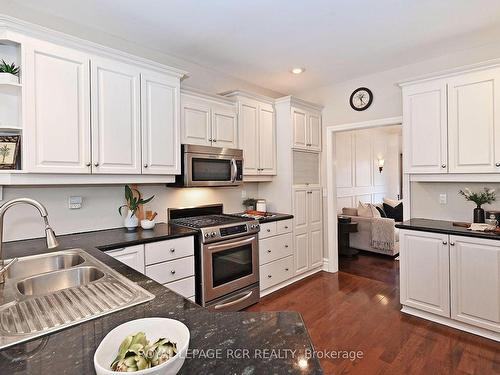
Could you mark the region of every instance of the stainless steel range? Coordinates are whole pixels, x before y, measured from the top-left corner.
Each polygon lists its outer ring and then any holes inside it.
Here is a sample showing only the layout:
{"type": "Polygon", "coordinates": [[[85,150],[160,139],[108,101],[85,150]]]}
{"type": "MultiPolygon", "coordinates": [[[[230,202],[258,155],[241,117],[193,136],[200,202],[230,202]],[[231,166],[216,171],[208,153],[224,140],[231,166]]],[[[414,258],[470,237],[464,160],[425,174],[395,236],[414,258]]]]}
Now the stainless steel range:
{"type": "Polygon", "coordinates": [[[198,248],[195,254],[196,302],[201,305],[213,310],[222,311],[237,311],[258,302],[260,298],[259,283],[259,263],[258,234],[260,227],[257,220],[229,215],[224,215],[222,204],[191,208],[177,209],[168,209],[169,223],[199,230],[198,243],[198,248]]]}

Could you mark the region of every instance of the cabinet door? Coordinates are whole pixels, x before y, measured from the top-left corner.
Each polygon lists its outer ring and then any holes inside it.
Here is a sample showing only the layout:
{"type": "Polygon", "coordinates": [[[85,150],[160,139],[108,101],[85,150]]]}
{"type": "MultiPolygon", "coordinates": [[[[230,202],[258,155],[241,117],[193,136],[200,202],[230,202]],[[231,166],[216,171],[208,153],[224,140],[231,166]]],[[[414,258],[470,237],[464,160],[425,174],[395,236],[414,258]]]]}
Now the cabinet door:
{"type": "Polygon", "coordinates": [[[142,153],[142,174],[173,174],[180,173],[180,132],[179,109],[180,81],[175,78],[159,74],[152,72],[141,74],[142,153]]]}
{"type": "Polygon", "coordinates": [[[448,140],[447,127],[447,87],[445,81],[441,80],[412,85],[403,88],[403,134],[405,150],[404,154],[405,160],[404,164],[405,172],[410,173],[446,173],[448,168],[447,145],[448,140]]]}
{"type": "Polygon", "coordinates": [[[295,273],[298,274],[307,271],[309,266],[309,247],[310,243],[309,238],[309,234],[308,219],[309,215],[307,202],[309,194],[307,192],[308,190],[304,188],[294,188],[293,195],[294,216],[295,232],[295,242],[294,246],[295,254],[295,273]]]}
{"type": "Polygon", "coordinates": [[[500,68],[461,75],[448,80],[449,153],[450,173],[477,173],[500,172],[500,68]]]}
{"type": "Polygon", "coordinates": [[[140,73],[137,67],[111,60],[94,57],[92,61],[92,145],[93,173],[108,174],[141,174],[141,133],[140,102],[140,73]]]}
{"type": "Polygon", "coordinates": [[[212,135],[211,130],[210,106],[191,99],[182,94],[181,99],[181,138],[183,144],[190,144],[211,146],[212,135]]]}
{"type": "Polygon", "coordinates": [[[26,45],[26,63],[24,67],[26,98],[27,99],[25,132],[26,152],[25,158],[26,168],[29,172],[46,173],[90,173],[90,90],[89,67],[90,57],[84,53],[52,44],[34,40],[26,45]]]}
{"type": "Polygon", "coordinates": [[[500,333],[500,248],[497,240],[487,240],[456,236],[450,236],[450,262],[451,284],[451,318],[476,326],[495,331],[500,333]]]}
{"type": "Polygon", "coordinates": [[[258,104],[242,103],[241,102],[239,111],[240,133],[240,140],[239,145],[243,150],[244,164],[244,175],[257,175],[259,171],[258,138],[258,104]]]}
{"type": "Polygon", "coordinates": [[[308,261],[309,253],[309,243],[310,245],[309,236],[309,232],[297,234],[295,236],[295,242],[294,246],[295,252],[295,274],[300,274],[307,271],[309,268],[309,259],[308,261]]]}
{"type": "Polygon", "coordinates": [[[402,304],[446,317],[450,317],[449,272],[449,248],[447,235],[423,232],[401,230],[400,235],[400,300],[402,304]]]}
{"type": "Polygon", "coordinates": [[[238,136],[237,117],[235,111],[214,107],[212,111],[212,126],[213,146],[228,148],[237,148],[238,144],[238,136]]]}
{"type": "Polygon", "coordinates": [[[308,126],[307,125],[306,113],[303,111],[296,108],[292,108],[292,114],[293,136],[293,147],[301,149],[307,149],[308,138],[307,131],[308,126]]]}
{"type": "Polygon", "coordinates": [[[271,106],[259,105],[259,140],[258,144],[259,150],[259,167],[261,175],[276,175],[276,127],[275,125],[273,107],[271,106]]]}
{"type": "Polygon", "coordinates": [[[321,151],[321,116],[316,113],[309,113],[308,116],[308,130],[307,128],[308,142],[307,140],[308,149],[316,151],[321,151]]]}
{"type": "Polygon", "coordinates": [[[323,261],[322,232],[322,188],[310,188],[307,192],[308,227],[309,235],[310,268],[314,268],[322,265],[323,261]]]}
{"type": "Polygon", "coordinates": [[[137,245],[119,249],[107,251],[106,250],[106,254],[109,255],[123,263],[141,273],[145,274],[144,253],[144,245],[137,245]]]}

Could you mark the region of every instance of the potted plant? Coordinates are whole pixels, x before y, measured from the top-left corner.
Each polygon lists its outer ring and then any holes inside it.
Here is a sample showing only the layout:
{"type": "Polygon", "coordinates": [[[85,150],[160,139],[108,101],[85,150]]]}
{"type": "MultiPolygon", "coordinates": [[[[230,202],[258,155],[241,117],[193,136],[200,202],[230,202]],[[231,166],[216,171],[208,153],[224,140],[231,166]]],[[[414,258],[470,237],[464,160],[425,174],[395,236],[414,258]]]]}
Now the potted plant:
{"type": "Polygon", "coordinates": [[[474,223],[485,223],[485,215],[484,210],[481,206],[484,204],[490,204],[496,200],[495,190],[484,187],[483,191],[477,192],[473,192],[468,188],[459,191],[460,195],[464,196],[467,201],[471,201],[475,203],[477,207],[474,209],[473,220],[474,223]]]}
{"type": "Polygon", "coordinates": [[[247,211],[250,210],[255,210],[255,207],[257,200],[253,198],[246,198],[242,203],[245,207],[247,211]]]}
{"type": "Polygon", "coordinates": [[[13,63],[9,65],[4,59],[0,64],[0,84],[15,84],[19,83],[18,75],[20,70],[20,68],[13,63]]]}
{"type": "Polygon", "coordinates": [[[142,199],[141,193],[137,189],[133,189],[126,185],[125,188],[125,198],[128,204],[121,205],[118,209],[120,215],[122,215],[122,209],[127,208],[126,214],[124,220],[124,226],[130,230],[134,230],[138,225],[138,219],[136,215],[138,209],[140,205],[143,205],[151,201],[154,197],[154,195],[146,199],[142,199]]]}

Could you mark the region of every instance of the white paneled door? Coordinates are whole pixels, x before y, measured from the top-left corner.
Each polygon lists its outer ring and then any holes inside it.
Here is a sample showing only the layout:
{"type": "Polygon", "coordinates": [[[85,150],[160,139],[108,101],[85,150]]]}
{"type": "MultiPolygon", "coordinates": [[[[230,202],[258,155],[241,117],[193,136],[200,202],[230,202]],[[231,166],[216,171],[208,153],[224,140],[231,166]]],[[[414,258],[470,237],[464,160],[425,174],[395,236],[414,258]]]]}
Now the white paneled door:
{"type": "Polygon", "coordinates": [[[477,173],[500,172],[500,69],[491,69],[489,70],[460,75],[448,80],[448,106],[449,150],[449,172],[454,173],[477,173]]]}
{"type": "Polygon", "coordinates": [[[258,115],[259,111],[257,102],[255,105],[248,103],[241,103],[239,111],[240,115],[240,145],[243,150],[244,164],[244,175],[257,175],[259,171],[258,139],[258,115]]]}
{"type": "Polygon", "coordinates": [[[238,133],[237,118],[235,111],[218,108],[214,108],[212,111],[212,146],[227,148],[237,148],[238,133]]]}
{"type": "Polygon", "coordinates": [[[138,67],[107,59],[94,57],[92,61],[92,145],[93,173],[114,174],[141,174],[141,129],[140,106],[140,71],[138,67]]]}
{"type": "Polygon", "coordinates": [[[307,130],[308,126],[307,125],[306,112],[301,110],[297,108],[292,108],[292,114],[293,136],[293,147],[303,149],[307,149],[307,143],[308,139],[307,130]]]}
{"type": "Polygon", "coordinates": [[[91,173],[90,136],[90,91],[89,68],[90,56],[85,53],[44,42],[33,40],[26,44],[26,63],[24,67],[26,97],[27,101],[24,140],[28,151],[25,156],[26,168],[29,172],[46,173],[91,173]]]}
{"type": "Polygon", "coordinates": [[[269,106],[260,105],[259,112],[259,137],[258,148],[260,174],[265,175],[276,175],[276,129],[274,121],[274,113],[273,108],[270,104],[269,106]]]}
{"type": "Polygon", "coordinates": [[[403,116],[404,120],[403,133],[405,152],[403,153],[405,158],[404,168],[407,173],[446,173],[448,169],[447,140],[447,86],[445,80],[439,80],[414,85],[403,88],[403,116]]]}
{"type": "Polygon", "coordinates": [[[212,134],[210,114],[210,107],[205,104],[199,103],[193,100],[188,100],[183,97],[181,108],[181,119],[182,125],[181,129],[182,133],[182,143],[186,144],[190,144],[210,146],[211,144],[212,134]]]}
{"type": "Polygon", "coordinates": [[[316,151],[321,151],[321,114],[311,113],[308,116],[308,135],[309,139],[308,144],[310,149],[316,151]]]}
{"type": "Polygon", "coordinates": [[[175,174],[180,173],[180,131],[179,108],[180,85],[178,79],[173,78],[153,72],[141,72],[142,140],[142,174],[175,174]]]}
{"type": "Polygon", "coordinates": [[[426,232],[400,231],[400,276],[400,299],[402,304],[446,317],[450,317],[450,286],[449,277],[450,273],[448,235],[426,232]]]}

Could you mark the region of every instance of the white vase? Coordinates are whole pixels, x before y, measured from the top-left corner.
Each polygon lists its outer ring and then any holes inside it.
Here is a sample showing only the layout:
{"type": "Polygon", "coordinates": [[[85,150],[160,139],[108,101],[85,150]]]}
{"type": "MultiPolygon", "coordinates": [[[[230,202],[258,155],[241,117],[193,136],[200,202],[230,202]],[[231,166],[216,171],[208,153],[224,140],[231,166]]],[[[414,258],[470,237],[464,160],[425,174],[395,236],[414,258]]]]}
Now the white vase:
{"type": "Polygon", "coordinates": [[[134,213],[130,210],[128,210],[126,215],[124,219],[124,226],[129,230],[133,230],[137,228],[138,224],[138,219],[134,213]]]}
{"type": "Polygon", "coordinates": [[[0,84],[18,84],[19,82],[19,80],[17,76],[9,73],[1,72],[0,75],[0,84]]]}

